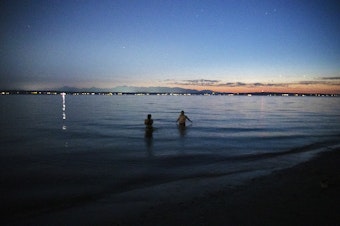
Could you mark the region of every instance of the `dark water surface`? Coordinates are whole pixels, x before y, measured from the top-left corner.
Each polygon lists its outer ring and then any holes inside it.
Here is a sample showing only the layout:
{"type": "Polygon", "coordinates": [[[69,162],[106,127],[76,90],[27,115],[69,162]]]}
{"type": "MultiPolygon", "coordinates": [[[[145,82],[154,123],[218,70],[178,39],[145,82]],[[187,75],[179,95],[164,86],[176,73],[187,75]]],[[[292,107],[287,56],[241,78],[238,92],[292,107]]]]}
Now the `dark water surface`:
{"type": "Polygon", "coordinates": [[[59,95],[53,96],[13,95],[15,96],[0,96],[1,116],[1,172],[2,210],[14,215],[78,205],[100,199],[111,195],[174,183],[186,183],[193,180],[224,177],[225,183],[236,183],[305,161],[317,152],[327,150],[339,144],[340,132],[340,99],[335,97],[317,97],[215,96],[75,96],[67,95],[63,97],[59,95]],[[182,109],[193,122],[183,131],[176,126],[176,119],[182,109]],[[150,134],[145,131],[143,121],[150,112],[154,120],[154,131],[150,134]]]}

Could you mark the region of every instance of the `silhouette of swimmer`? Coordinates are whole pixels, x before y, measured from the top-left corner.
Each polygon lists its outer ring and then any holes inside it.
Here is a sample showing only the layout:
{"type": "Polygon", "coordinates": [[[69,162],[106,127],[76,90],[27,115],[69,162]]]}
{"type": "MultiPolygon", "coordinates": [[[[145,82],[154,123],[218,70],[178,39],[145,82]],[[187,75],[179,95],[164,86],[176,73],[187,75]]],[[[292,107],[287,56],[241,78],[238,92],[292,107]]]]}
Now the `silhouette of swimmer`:
{"type": "Polygon", "coordinates": [[[152,117],[151,114],[148,114],[147,117],[148,118],[144,120],[144,124],[146,125],[146,129],[152,129],[153,121],[154,120],[150,118],[152,117]]]}
{"type": "Polygon", "coordinates": [[[189,122],[193,122],[184,114],[184,111],[181,111],[181,113],[178,118],[176,122],[178,122],[180,127],[184,128],[186,125],[186,120],[191,121],[189,122]]]}
{"type": "Polygon", "coordinates": [[[147,117],[148,118],[144,120],[145,128],[145,140],[148,153],[149,156],[152,156],[153,137],[153,126],[152,128],[153,123],[153,119],[151,119],[151,114],[148,114],[147,117]]]}

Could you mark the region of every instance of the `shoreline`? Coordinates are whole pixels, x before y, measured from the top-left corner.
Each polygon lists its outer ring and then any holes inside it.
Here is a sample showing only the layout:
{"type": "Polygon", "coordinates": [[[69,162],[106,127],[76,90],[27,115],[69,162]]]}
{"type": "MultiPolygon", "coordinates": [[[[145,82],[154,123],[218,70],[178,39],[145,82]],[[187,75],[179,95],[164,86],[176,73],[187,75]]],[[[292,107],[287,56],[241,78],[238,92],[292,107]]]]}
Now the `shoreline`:
{"type": "Polygon", "coordinates": [[[174,225],[178,224],[185,225],[340,225],[340,169],[340,148],[338,147],[330,151],[323,152],[318,154],[310,160],[290,168],[276,171],[269,175],[257,178],[245,184],[232,188],[223,188],[219,191],[215,192],[187,201],[169,204],[165,203],[151,208],[147,210],[137,218],[119,222],[123,225],[174,225]]]}
{"type": "Polygon", "coordinates": [[[203,179],[204,184],[210,184],[206,188],[195,193],[183,193],[182,189],[195,191],[198,181],[189,181],[184,186],[174,187],[172,194],[165,191],[160,187],[156,187],[150,190],[141,190],[132,196],[128,193],[117,196],[111,196],[69,208],[54,209],[56,211],[40,211],[35,214],[11,221],[8,217],[4,225],[60,225],[64,224],[77,225],[208,225],[340,225],[339,207],[340,199],[340,147],[336,147],[328,151],[323,151],[307,161],[292,167],[275,171],[270,174],[258,177],[250,181],[233,186],[228,185],[223,177],[211,180],[203,179]],[[150,197],[154,198],[150,203],[150,197]]]}

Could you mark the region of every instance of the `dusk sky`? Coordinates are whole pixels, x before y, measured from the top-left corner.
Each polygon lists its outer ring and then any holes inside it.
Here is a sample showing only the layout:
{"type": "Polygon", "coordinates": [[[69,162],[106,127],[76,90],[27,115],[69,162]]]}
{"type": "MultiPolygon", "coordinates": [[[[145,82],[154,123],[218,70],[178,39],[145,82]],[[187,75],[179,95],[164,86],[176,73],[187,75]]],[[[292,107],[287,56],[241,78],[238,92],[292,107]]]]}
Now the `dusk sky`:
{"type": "Polygon", "coordinates": [[[226,0],[222,1],[178,0],[166,1],[162,0],[146,1],[141,0],[83,1],[68,0],[20,1],[5,0],[0,3],[1,30],[0,63],[0,89],[52,89],[65,86],[84,88],[88,87],[111,88],[124,85],[131,86],[158,86],[191,88],[200,90],[207,89],[216,91],[237,92],[260,91],[315,92],[340,93],[340,5],[338,1],[260,0],[226,0]]]}

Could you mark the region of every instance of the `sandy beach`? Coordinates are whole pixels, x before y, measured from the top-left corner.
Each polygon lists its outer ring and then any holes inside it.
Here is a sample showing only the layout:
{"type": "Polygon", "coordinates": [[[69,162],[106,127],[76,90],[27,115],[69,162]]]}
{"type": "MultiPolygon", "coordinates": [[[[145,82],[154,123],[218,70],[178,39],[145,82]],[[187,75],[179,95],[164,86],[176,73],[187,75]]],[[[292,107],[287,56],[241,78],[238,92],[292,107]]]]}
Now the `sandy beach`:
{"type": "Polygon", "coordinates": [[[338,149],[320,154],[309,161],[291,168],[275,172],[268,176],[255,179],[249,183],[232,188],[221,188],[220,192],[215,192],[202,197],[198,197],[192,200],[169,205],[165,204],[153,207],[146,211],[137,218],[120,222],[121,224],[132,225],[340,225],[340,172],[339,168],[340,164],[340,149],[338,149]]]}
{"type": "MultiPolygon", "coordinates": [[[[159,197],[156,193],[165,193],[162,189],[157,187],[147,193],[143,189],[133,196],[127,194],[116,197],[103,197],[99,200],[88,201],[72,206],[66,206],[60,205],[56,207],[52,206],[40,211],[25,210],[11,216],[11,212],[3,209],[4,217],[2,221],[2,225],[340,225],[339,205],[340,201],[340,147],[330,151],[324,152],[309,161],[288,169],[276,171],[269,175],[254,179],[249,182],[234,186],[223,186],[223,183],[216,183],[215,189],[207,190],[193,194],[183,194],[181,190],[176,191],[185,198],[167,193],[159,200],[148,201],[151,196],[155,199],[159,197]]],[[[194,187],[195,183],[190,185],[194,187]]]]}

